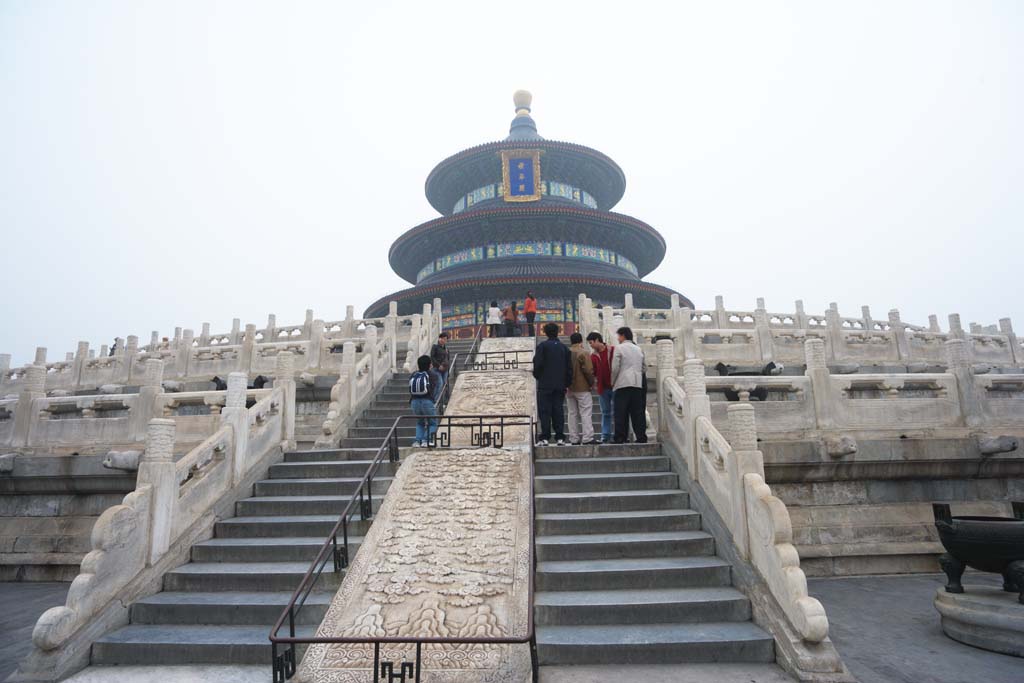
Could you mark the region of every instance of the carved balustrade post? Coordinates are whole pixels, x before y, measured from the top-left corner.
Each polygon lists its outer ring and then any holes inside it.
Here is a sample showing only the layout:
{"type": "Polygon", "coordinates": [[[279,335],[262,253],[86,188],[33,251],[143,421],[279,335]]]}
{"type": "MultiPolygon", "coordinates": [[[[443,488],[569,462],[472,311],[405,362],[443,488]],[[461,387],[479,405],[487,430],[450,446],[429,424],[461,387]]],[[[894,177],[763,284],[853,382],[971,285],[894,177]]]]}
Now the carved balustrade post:
{"type": "Polygon", "coordinates": [[[35,351],[35,355],[34,359],[33,364],[45,366],[46,365],[47,351],[47,347],[37,347],[35,351]]]}
{"type": "Polygon", "coordinates": [[[256,339],[255,341],[256,328],[254,324],[246,324],[245,331],[242,341],[242,348],[239,354],[238,363],[236,370],[248,374],[252,371],[254,360],[256,339]]]}
{"type": "Polygon", "coordinates": [[[983,408],[982,404],[983,394],[976,382],[969,351],[969,341],[965,339],[950,339],[945,344],[949,373],[953,375],[956,381],[961,411],[965,425],[973,429],[981,427],[983,423],[983,408]]]}
{"type": "Polygon", "coordinates": [[[189,376],[192,356],[194,351],[193,347],[194,333],[192,329],[183,330],[181,341],[176,351],[175,362],[175,376],[181,379],[185,379],[189,376]]]}
{"type": "Polygon", "coordinates": [[[248,466],[247,457],[247,451],[249,431],[249,420],[246,405],[248,377],[246,373],[238,372],[233,372],[228,375],[225,405],[221,412],[221,425],[230,425],[233,433],[232,468],[232,484],[238,484],[242,479],[248,466]]]}
{"type": "Polygon", "coordinates": [[[263,341],[266,343],[276,341],[277,332],[276,323],[276,315],[272,313],[269,313],[266,327],[264,330],[264,337],[263,341]]]}
{"type": "Polygon", "coordinates": [[[378,341],[378,331],[376,325],[368,324],[364,331],[364,354],[370,357],[369,371],[370,375],[370,384],[371,390],[375,386],[378,379],[376,375],[376,348],[378,341]]]}
{"type": "Polygon", "coordinates": [[[176,425],[173,419],[154,418],[150,420],[147,426],[145,450],[140,461],[137,477],[137,490],[147,485],[152,488],[150,512],[149,547],[147,557],[149,565],[153,565],[169,550],[173,523],[175,518],[178,498],[178,484],[173,456],[176,430],[176,425]]]}
{"type": "Polygon", "coordinates": [[[1018,339],[1013,330],[1011,318],[1003,318],[999,320],[1000,332],[1005,335],[1010,349],[1009,356],[1009,361],[1017,365],[1024,363],[1024,351],[1021,347],[1018,339]]]}
{"type": "Polygon", "coordinates": [[[808,328],[808,318],[805,311],[803,300],[795,300],[795,319],[796,329],[805,330],[808,328]]]}
{"type": "Polygon", "coordinates": [[[294,355],[289,351],[283,351],[277,354],[274,378],[274,388],[282,388],[282,439],[286,444],[286,449],[292,449],[296,448],[295,437],[296,405],[296,387],[294,371],[294,355]]]}
{"type": "Polygon", "coordinates": [[[685,394],[683,402],[684,419],[686,427],[685,431],[684,456],[690,477],[695,480],[699,480],[699,469],[697,463],[699,444],[696,433],[696,421],[699,416],[710,417],[710,402],[707,395],[705,370],[703,362],[699,359],[687,359],[683,364],[683,387],[685,394]]]}
{"type": "Polygon", "coordinates": [[[89,355],[89,342],[85,341],[79,341],[77,347],[73,360],[72,381],[74,388],[81,388],[82,380],[82,374],[89,355]]]}
{"type": "Polygon", "coordinates": [[[659,434],[666,434],[669,428],[667,416],[672,408],[668,405],[667,392],[664,388],[666,379],[677,377],[674,343],[671,339],[661,339],[656,342],[656,354],[658,375],[657,380],[657,403],[658,407],[657,424],[659,434]]]}
{"type": "Polygon", "coordinates": [[[810,380],[815,412],[816,423],[819,430],[829,430],[835,428],[835,417],[832,396],[830,374],[826,363],[825,342],[818,338],[810,338],[804,341],[805,360],[806,366],[805,374],[810,380]]]}
{"type": "Polygon", "coordinates": [[[827,342],[825,350],[827,358],[837,361],[844,357],[846,348],[838,306],[837,302],[832,302],[825,313],[827,333],[827,342]]]}
{"type": "Polygon", "coordinates": [[[631,293],[626,293],[624,299],[624,306],[623,315],[624,325],[632,328],[636,328],[636,312],[635,312],[633,296],[631,293]]]}
{"type": "Polygon", "coordinates": [[[432,337],[431,342],[437,339],[437,338],[443,330],[442,302],[440,298],[435,297],[432,301],[432,311],[433,315],[432,330],[432,337]]]}
{"type": "Polygon", "coordinates": [[[232,318],[232,326],[229,341],[231,345],[236,345],[240,344],[242,340],[240,318],[232,318]]]}
{"type": "Polygon", "coordinates": [[[307,309],[305,312],[305,317],[303,327],[302,338],[307,340],[310,338],[310,334],[314,319],[314,314],[312,309],[307,309]]]}
{"type": "Polygon", "coordinates": [[[900,314],[897,309],[893,309],[888,312],[888,317],[890,330],[894,336],[899,360],[905,362],[909,362],[911,358],[911,351],[906,326],[901,320],[900,314]]]}
{"type": "Polygon", "coordinates": [[[757,305],[754,312],[755,328],[757,335],[761,362],[764,363],[774,360],[774,342],[770,328],[764,298],[757,298],[757,305]]]}
{"type": "Polygon", "coordinates": [[[35,400],[45,398],[45,388],[46,370],[45,366],[33,364],[27,367],[22,385],[16,410],[13,440],[13,445],[27,447],[31,445],[33,429],[39,418],[38,411],[34,406],[35,400]]]}
{"type": "Polygon", "coordinates": [[[346,310],[345,319],[343,320],[341,332],[344,339],[353,338],[356,332],[354,312],[355,310],[353,305],[347,305],[346,310]]]}
{"type": "Polygon", "coordinates": [[[735,543],[741,555],[745,558],[749,558],[749,532],[746,513],[744,474],[755,473],[764,478],[763,457],[757,446],[757,437],[754,405],[748,402],[738,402],[729,404],[727,409],[728,423],[728,434],[726,435],[731,447],[731,453],[725,464],[730,492],[730,514],[735,543]]]}
{"type": "Polygon", "coordinates": [[[199,346],[204,347],[208,347],[210,344],[210,322],[203,322],[201,326],[201,331],[199,341],[199,346]]]}
{"type": "Polygon", "coordinates": [[[124,383],[131,382],[134,363],[139,351],[139,339],[137,335],[128,335],[127,340],[123,348],[123,353],[121,354],[120,381],[124,383]]]}
{"type": "Polygon", "coordinates": [[[163,361],[155,358],[148,358],[144,365],[145,369],[144,374],[135,403],[134,409],[130,412],[130,430],[134,441],[141,441],[146,438],[149,422],[156,416],[161,414],[160,397],[163,393],[162,382],[164,367],[163,361]]]}
{"type": "Polygon", "coordinates": [[[389,341],[390,368],[393,373],[397,370],[397,302],[389,302],[389,309],[384,321],[384,335],[389,341]]]}
{"type": "Polygon", "coordinates": [[[322,357],[324,349],[323,341],[325,328],[325,324],[323,320],[315,319],[309,327],[310,333],[306,355],[306,366],[307,370],[311,371],[319,369],[322,365],[322,357]]]}
{"type": "Polygon", "coordinates": [[[722,329],[729,327],[729,320],[724,305],[724,295],[715,295],[715,307],[713,315],[714,325],[715,328],[722,329]]]}

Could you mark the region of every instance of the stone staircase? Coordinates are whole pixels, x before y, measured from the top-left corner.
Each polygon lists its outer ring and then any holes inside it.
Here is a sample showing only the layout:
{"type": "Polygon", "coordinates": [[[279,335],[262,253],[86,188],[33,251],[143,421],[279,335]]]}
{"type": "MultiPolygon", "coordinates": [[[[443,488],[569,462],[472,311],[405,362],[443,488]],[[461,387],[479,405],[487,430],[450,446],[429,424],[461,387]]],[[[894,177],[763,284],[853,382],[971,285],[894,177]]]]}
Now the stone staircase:
{"type": "MultiPolygon", "coordinates": [[[[270,664],[269,632],[356,488],[397,416],[409,414],[408,373],[396,373],[381,389],[337,449],[286,452],[283,463],[271,465],[268,478],[256,483],[253,496],[236,503],[236,516],[215,523],[213,538],[193,545],[190,562],[165,574],[162,591],[133,604],[130,613],[130,624],[98,639],[92,649],[92,665],[270,664]]],[[[321,621],[343,575],[326,571],[299,616],[299,632],[312,632],[321,621]]],[[[374,506],[380,506],[398,465],[385,462],[374,479],[374,506]]],[[[371,522],[358,520],[350,526],[350,552],[353,557],[371,522]]],[[[400,445],[411,445],[414,427],[400,428],[400,445]]],[[[468,351],[472,341],[451,343],[454,353],[468,351]]]]}
{"type": "MultiPolygon", "coordinates": [[[[93,644],[92,661],[93,665],[270,664],[268,633],[359,483],[377,449],[343,449],[287,452],[283,462],[270,467],[269,478],[256,483],[253,497],[237,502],[235,517],[216,522],[213,538],[193,545],[190,562],[164,575],[163,591],[132,604],[129,625],[107,634],[93,644]]],[[[321,620],[343,576],[327,570],[299,615],[300,630],[311,632],[321,620]]],[[[384,463],[374,483],[375,506],[379,505],[390,484],[397,465],[384,463]]],[[[350,525],[350,551],[353,555],[370,522],[357,521],[350,525]]]]}
{"type": "Polygon", "coordinates": [[[750,601],[732,586],[730,564],[715,555],[715,538],[701,530],[701,515],[687,507],[689,502],[658,443],[639,445],[587,447],[549,447],[537,449],[535,488],[537,554],[535,616],[541,665],[737,662],[763,663],[775,661],[772,637],[752,623],[750,601]]]}

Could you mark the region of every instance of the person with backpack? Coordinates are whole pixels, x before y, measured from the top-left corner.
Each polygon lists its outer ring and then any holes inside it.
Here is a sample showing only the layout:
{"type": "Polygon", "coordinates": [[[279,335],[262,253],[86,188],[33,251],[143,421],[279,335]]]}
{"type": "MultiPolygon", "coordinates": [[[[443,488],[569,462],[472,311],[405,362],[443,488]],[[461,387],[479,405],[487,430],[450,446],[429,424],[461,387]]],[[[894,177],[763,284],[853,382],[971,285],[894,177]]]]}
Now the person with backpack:
{"type": "Polygon", "coordinates": [[[542,327],[547,339],[537,346],[533,360],[533,373],[537,386],[537,408],[541,431],[537,442],[537,446],[548,446],[553,430],[557,446],[565,445],[565,419],[563,403],[568,389],[572,382],[572,372],[571,354],[568,348],[558,340],[559,329],[557,324],[549,322],[542,327]]]}
{"type": "Polygon", "coordinates": [[[611,363],[611,378],[614,390],[614,418],[615,426],[614,443],[621,444],[627,441],[629,427],[631,423],[636,443],[646,443],[646,399],[645,395],[646,384],[645,361],[643,351],[633,341],[633,331],[628,327],[620,327],[617,331],[619,342],[611,363]]]}
{"type": "Polygon", "coordinates": [[[575,331],[570,337],[570,348],[572,364],[572,381],[567,394],[569,441],[571,445],[590,444],[594,443],[594,430],[592,417],[593,397],[591,393],[594,377],[592,361],[589,353],[583,349],[583,335],[575,331]]]}
{"type": "Polygon", "coordinates": [[[427,447],[437,430],[437,422],[436,415],[434,394],[438,391],[437,381],[437,374],[431,371],[431,356],[423,355],[418,358],[417,363],[418,370],[412,374],[409,380],[410,398],[410,407],[414,415],[423,416],[417,420],[413,448],[427,447]]]}
{"type": "Polygon", "coordinates": [[[592,332],[586,337],[592,351],[591,359],[595,377],[602,418],[602,432],[600,443],[611,444],[613,439],[614,394],[611,377],[611,366],[614,355],[615,347],[605,344],[602,335],[597,332],[592,332]]]}

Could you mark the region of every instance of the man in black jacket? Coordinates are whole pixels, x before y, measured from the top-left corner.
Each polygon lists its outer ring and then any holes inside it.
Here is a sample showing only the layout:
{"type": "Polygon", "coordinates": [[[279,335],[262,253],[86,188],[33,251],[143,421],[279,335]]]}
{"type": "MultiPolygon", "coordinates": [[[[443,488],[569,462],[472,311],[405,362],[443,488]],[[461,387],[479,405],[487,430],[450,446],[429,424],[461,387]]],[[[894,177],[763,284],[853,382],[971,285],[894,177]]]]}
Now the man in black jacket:
{"type": "Polygon", "coordinates": [[[430,353],[430,359],[433,368],[440,377],[440,382],[436,389],[434,400],[436,401],[447,380],[449,372],[449,351],[446,347],[448,336],[448,332],[441,332],[436,343],[432,347],[430,353]]]}
{"type": "Polygon", "coordinates": [[[546,446],[551,438],[553,422],[556,445],[565,445],[565,436],[564,432],[565,420],[563,404],[566,392],[572,381],[571,351],[558,340],[558,326],[553,323],[546,323],[543,329],[547,339],[537,346],[533,360],[533,375],[537,383],[537,405],[541,431],[537,445],[546,446]]]}

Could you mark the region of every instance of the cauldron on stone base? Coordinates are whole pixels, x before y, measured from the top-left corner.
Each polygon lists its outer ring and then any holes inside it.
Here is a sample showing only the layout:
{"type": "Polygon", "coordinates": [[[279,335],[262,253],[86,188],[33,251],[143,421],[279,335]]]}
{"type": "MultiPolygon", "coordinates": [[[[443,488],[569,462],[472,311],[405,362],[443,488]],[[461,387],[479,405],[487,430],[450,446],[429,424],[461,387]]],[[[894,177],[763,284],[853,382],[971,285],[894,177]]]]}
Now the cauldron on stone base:
{"type": "Polygon", "coordinates": [[[948,580],[945,590],[950,593],[964,593],[961,578],[967,567],[986,572],[1002,574],[1003,580],[1003,591],[1020,593],[1019,602],[1024,603],[1024,502],[1012,502],[1013,517],[975,516],[951,516],[950,504],[932,504],[935,522],[942,544],[947,552],[940,557],[940,564],[948,580]]]}

